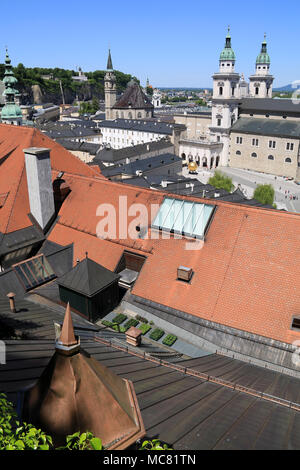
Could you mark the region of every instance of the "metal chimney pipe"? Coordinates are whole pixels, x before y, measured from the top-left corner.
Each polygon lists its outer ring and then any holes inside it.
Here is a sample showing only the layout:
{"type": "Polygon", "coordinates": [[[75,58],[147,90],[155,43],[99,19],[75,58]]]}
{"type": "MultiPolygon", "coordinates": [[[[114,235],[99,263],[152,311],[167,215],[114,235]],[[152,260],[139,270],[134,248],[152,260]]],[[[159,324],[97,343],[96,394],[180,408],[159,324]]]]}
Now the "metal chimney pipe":
{"type": "Polygon", "coordinates": [[[8,299],[9,297],[10,309],[12,313],[16,313],[15,302],[15,295],[17,294],[10,292],[12,293],[7,294],[8,299]]]}

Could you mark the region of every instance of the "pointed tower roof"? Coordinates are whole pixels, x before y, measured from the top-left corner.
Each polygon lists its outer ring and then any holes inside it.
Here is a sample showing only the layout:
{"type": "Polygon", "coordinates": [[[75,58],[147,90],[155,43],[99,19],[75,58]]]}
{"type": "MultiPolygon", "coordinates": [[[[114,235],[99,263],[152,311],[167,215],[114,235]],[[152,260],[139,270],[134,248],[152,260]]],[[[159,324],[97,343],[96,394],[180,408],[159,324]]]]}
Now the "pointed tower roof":
{"type": "Polygon", "coordinates": [[[220,56],[220,61],[227,60],[235,61],[236,57],[235,58],[235,54],[231,46],[231,42],[230,27],[228,27],[228,32],[226,38],[225,47],[221,53],[220,56]]]}
{"type": "Polygon", "coordinates": [[[113,65],[112,63],[111,52],[109,48],[108,60],[107,65],[107,70],[111,71],[112,69],[113,71],[113,65]]]}
{"type": "Polygon", "coordinates": [[[66,310],[64,321],[59,341],[60,344],[67,347],[73,346],[78,344],[78,343],[75,337],[70,309],[70,305],[68,302],[66,310]]]}
{"type": "Polygon", "coordinates": [[[70,271],[58,279],[58,284],[88,297],[92,297],[110,285],[118,280],[120,276],[116,274],[90,259],[87,257],[80,262],[70,271]]]}
{"type": "Polygon", "coordinates": [[[269,65],[270,65],[271,61],[270,62],[270,57],[267,51],[267,47],[266,34],[264,36],[264,40],[262,44],[261,52],[257,57],[256,64],[269,65]]]}
{"type": "Polygon", "coordinates": [[[47,366],[38,380],[32,388],[25,393],[22,414],[23,420],[32,423],[51,435],[55,446],[64,445],[66,436],[79,431],[81,433],[89,431],[102,440],[104,447],[110,450],[123,450],[145,435],[145,430],[136,396],[132,382],[121,378],[89,355],[75,346],[66,347],[66,344],[72,344],[75,339],[69,307],[66,311],[65,319],[59,342],[63,343],[60,347],[56,346],[55,352],[47,366]]]}

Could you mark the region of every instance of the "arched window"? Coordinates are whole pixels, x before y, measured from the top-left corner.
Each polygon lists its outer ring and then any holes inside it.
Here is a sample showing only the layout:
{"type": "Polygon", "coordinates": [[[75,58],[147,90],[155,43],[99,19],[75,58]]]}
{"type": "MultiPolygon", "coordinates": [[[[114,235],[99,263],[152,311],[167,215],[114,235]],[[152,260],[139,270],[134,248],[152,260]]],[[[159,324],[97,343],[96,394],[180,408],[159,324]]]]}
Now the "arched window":
{"type": "Polygon", "coordinates": [[[223,87],[219,87],[219,95],[221,95],[222,97],[223,93],[223,87]]]}
{"type": "Polygon", "coordinates": [[[184,160],[186,160],[186,154],[184,153],[182,153],[181,158],[184,160]]]}
{"type": "Polygon", "coordinates": [[[285,161],[287,163],[292,163],[292,162],[291,158],[286,158],[285,161]]]}
{"type": "Polygon", "coordinates": [[[237,151],[236,154],[237,155],[241,156],[239,155],[241,155],[241,151],[237,151]]]}
{"type": "Polygon", "coordinates": [[[257,158],[257,154],[256,153],[252,153],[251,157],[256,158],[257,158]]]}
{"type": "Polygon", "coordinates": [[[132,114],[130,111],[128,114],[128,118],[131,119],[132,119],[132,114]]]}
{"type": "Polygon", "coordinates": [[[274,156],[273,155],[269,155],[268,158],[270,160],[274,160],[274,156]]]}
{"type": "Polygon", "coordinates": [[[142,116],[141,112],[138,112],[137,118],[139,119],[143,117],[142,116]]]}
{"type": "Polygon", "coordinates": [[[255,92],[256,95],[259,95],[259,89],[260,88],[256,87],[255,92]]]}

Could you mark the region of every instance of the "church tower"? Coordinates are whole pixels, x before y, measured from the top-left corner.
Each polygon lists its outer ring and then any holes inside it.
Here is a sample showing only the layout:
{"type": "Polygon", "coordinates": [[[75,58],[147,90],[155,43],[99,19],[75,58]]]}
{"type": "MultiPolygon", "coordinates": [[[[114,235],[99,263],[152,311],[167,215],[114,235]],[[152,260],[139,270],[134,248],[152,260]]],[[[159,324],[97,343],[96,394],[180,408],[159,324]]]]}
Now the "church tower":
{"type": "Polygon", "coordinates": [[[258,56],[256,62],[256,73],[250,77],[250,98],[272,98],[272,89],[274,78],[270,73],[270,63],[271,65],[270,57],[267,51],[266,35],[265,35],[260,54],[258,56]]]}
{"type": "Polygon", "coordinates": [[[110,120],[114,119],[114,113],[112,109],[116,101],[117,97],[116,78],[115,73],[114,75],[110,49],[109,52],[107,66],[107,71],[105,75],[104,81],[105,95],[105,109],[106,119],[110,119],[110,120]]]}
{"type": "Polygon", "coordinates": [[[5,73],[4,77],[3,82],[5,86],[5,90],[3,94],[5,97],[5,105],[2,109],[1,113],[1,117],[2,123],[18,125],[22,125],[22,114],[21,110],[19,106],[16,102],[16,98],[20,96],[19,92],[14,88],[17,82],[17,80],[13,72],[10,58],[6,49],[5,69],[5,73]]]}
{"type": "Polygon", "coordinates": [[[231,127],[238,117],[238,105],[240,97],[240,87],[239,89],[240,76],[235,70],[236,57],[231,45],[231,41],[230,28],[228,28],[228,33],[226,37],[225,47],[220,55],[219,64],[219,72],[213,75],[213,89],[212,112],[212,123],[210,128],[211,140],[223,143],[223,147],[220,164],[222,166],[227,166],[228,161],[230,138],[230,131],[231,127]]]}

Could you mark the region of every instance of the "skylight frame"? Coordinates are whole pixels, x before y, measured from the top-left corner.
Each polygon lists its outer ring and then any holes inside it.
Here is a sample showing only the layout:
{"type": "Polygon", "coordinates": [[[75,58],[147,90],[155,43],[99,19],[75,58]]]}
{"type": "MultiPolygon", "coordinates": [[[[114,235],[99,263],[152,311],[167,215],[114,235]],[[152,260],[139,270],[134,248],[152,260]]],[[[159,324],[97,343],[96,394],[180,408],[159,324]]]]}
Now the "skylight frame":
{"type": "Polygon", "coordinates": [[[28,291],[46,283],[56,278],[57,277],[45,256],[46,255],[41,254],[36,256],[18,263],[12,266],[27,292],[28,291]],[[41,270],[43,270],[46,275],[42,275],[41,270]]]}
{"type": "Polygon", "coordinates": [[[201,202],[178,199],[169,197],[165,197],[163,202],[160,207],[159,211],[156,215],[152,224],[152,228],[162,231],[177,234],[191,238],[203,240],[207,231],[211,219],[217,205],[207,204],[201,202]],[[173,212],[176,203],[180,204],[179,208],[175,211],[176,217],[172,217],[172,210],[173,212]],[[182,217],[182,223],[178,224],[179,217],[182,217]],[[195,216],[195,220],[191,223],[191,218],[195,216]],[[198,206],[200,208],[198,215],[197,212],[198,206]],[[183,211],[187,211],[186,215],[183,211]],[[201,218],[203,219],[201,223],[201,218]]]}

